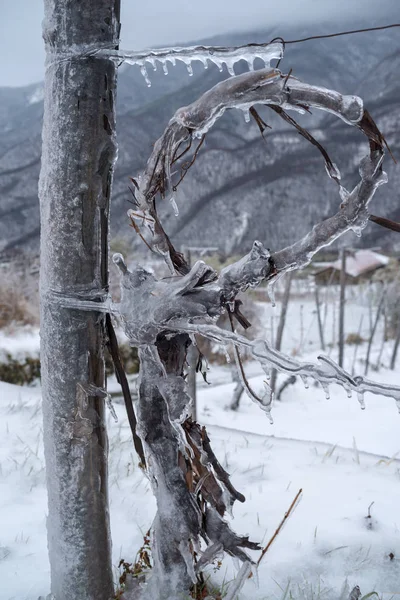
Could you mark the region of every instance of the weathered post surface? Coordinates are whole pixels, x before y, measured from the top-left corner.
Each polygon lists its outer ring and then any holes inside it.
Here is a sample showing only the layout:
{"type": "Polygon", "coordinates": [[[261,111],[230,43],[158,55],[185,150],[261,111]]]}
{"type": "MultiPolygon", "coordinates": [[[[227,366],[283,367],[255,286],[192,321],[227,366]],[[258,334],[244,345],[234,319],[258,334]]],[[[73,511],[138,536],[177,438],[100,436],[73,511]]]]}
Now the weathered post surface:
{"type": "Polygon", "coordinates": [[[113,594],[107,482],[107,436],[105,426],[104,399],[96,396],[96,389],[105,386],[103,350],[104,342],[104,322],[99,313],[73,310],[62,306],[63,296],[100,301],[108,285],[107,255],[110,193],[116,152],[115,116],[116,65],[110,60],[87,54],[97,48],[114,49],[118,47],[120,23],[120,0],[45,0],[45,18],[43,28],[47,57],[44,116],[42,167],[40,179],[41,239],[41,348],[45,452],[48,490],[48,543],[51,569],[52,591],[57,600],[109,600],[113,594]]]}

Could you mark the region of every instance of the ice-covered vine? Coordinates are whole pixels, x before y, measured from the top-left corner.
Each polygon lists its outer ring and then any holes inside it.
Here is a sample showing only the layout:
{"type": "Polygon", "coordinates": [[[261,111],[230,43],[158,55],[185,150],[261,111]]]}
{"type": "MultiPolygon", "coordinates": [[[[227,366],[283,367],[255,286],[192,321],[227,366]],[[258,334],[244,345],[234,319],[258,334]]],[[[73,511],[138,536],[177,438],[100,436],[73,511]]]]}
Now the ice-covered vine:
{"type": "MultiPolygon", "coordinates": [[[[235,349],[246,347],[267,373],[272,369],[300,376],[307,385],[307,377],[319,382],[328,396],[330,384],[337,383],[349,393],[355,392],[363,409],[365,392],[394,398],[400,411],[400,387],[374,382],[361,376],[351,376],[327,356],[318,356],[318,362],[302,362],[277,351],[265,340],[250,340],[234,332],[219,328],[215,322],[226,309],[239,320],[244,318],[237,311],[236,295],[266,280],[272,295],[274,282],[286,272],[305,266],[319,250],[350,230],[360,235],[369,219],[368,207],[377,189],[388,180],[383,170],[384,139],[358,96],[346,96],[332,90],[306,84],[269,67],[230,78],[218,84],[191,104],[178,110],[156,143],[143,173],[132,180],[136,207],[128,212],[133,224],[150,249],[164,258],[175,277],[158,280],[154,275],[138,265],[130,272],[120,254],[114,255],[114,261],[121,273],[121,301],[116,304],[109,299],[94,303],[94,299],[58,298],[53,294],[54,300],[70,307],[114,313],[120,320],[131,345],[139,347],[141,366],[139,398],[136,404],[137,430],[143,444],[147,468],[159,509],[152,529],[155,564],[153,574],[143,593],[143,599],[178,599],[178,592],[189,589],[202,567],[224,551],[242,560],[243,565],[232,593],[236,593],[250,573],[251,559],[244,549],[259,549],[257,544],[232,532],[223,517],[236,500],[244,501],[213,453],[207,432],[189,417],[191,401],[186,389],[185,370],[186,353],[195,333],[235,349]],[[199,153],[205,135],[227,109],[237,108],[250,113],[262,132],[266,125],[253,107],[261,105],[271,107],[321,151],[329,177],[338,185],[340,201],[336,214],[316,224],[307,235],[282,250],[270,251],[256,240],[249,253],[219,273],[202,261],[198,261],[190,269],[181,253],[177,252],[162,225],[156,206],[156,195],[169,200],[176,213],[174,192],[199,153]],[[350,192],[344,187],[339,170],[319,143],[287,114],[285,110],[306,111],[311,107],[328,111],[365,134],[369,143],[369,152],[361,161],[359,167],[360,182],[350,192]],[[182,157],[192,153],[192,159],[176,181],[172,174],[182,157]],[[199,538],[205,540],[206,548],[200,551],[199,538]]],[[[209,58],[203,47],[194,49],[115,56],[142,66],[170,60],[190,61],[195,56],[204,63],[209,58]]],[[[214,49],[214,61],[229,65],[244,57],[243,49],[214,49]]],[[[281,55],[281,44],[258,47],[266,62],[281,55]]],[[[264,396],[254,398],[266,413],[270,413],[272,401],[270,387],[266,385],[264,396]]],[[[248,56],[259,56],[252,48],[248,56]]]]}

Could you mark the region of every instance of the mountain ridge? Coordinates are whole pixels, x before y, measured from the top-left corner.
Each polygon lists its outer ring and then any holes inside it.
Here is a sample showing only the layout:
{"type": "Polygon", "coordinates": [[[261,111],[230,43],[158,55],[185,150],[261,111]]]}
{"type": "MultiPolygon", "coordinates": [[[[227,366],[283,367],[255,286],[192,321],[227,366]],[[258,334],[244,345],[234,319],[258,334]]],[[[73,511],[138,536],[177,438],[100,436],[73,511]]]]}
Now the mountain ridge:
{"type": "MultiPolygon", "coordinates": [[[[256,123],[246,124],[240,111],[227,111],[209,133],[197,160],[178,190],[177,199],[181,214],[176,219],[168,203],[161,207],[165,226],[177,246],[197,243],[221,247],[221,251],[245,251],[254,239],[260,239],[269,247],[276,249],[306,233],[316,221],[336,212],[339,200],[337,186],[326,176],[323,161],[318,152],[267,109],[260,109],[263,117],[273,128],[262,141],[256,123]],[[241,233],[231,236],[230,230],[241,233]]],[[[196,62],[193,77],[189,78],[183,64],[171,67],[169,76],[165,77],[160,68],[150,75],[152,87],[148,89],[137,67],[125,67],[119,75],[117,117],[119,155],[114,178],[111,225],[113,237],[124,237],[135,247],[141,246],[129,227],[126,212],[130,205],[129,176],[135,176],[143,167],[154,143],[178,108],[191,102],[227,75],[211,65],[206,71],[196,62]]],[[[399,154],[400,115],[398,97],[400,84],[394,74],[400,67],[400,29],[374,33],[371,39],[367,34],[315,41],[287,47],[281,67],[286,73],[293,67],[293,74],[307,82],[361,95],[395,153],[399,154]]],[[[39,216],[37,190],[40,161],[43,102],[40,98],[40,86],[32,85],[23,88],[0,88],[0,191],[0,245],[5,249],[24,247],[37,251],[39,240],[39,216]]],[[[367,144],[361,133],[318,110],[312,116],[296,116],[296,120],[315,134],[341,169],[345,186],[350,188],[357,182],[358,160],[367,150],[367,144]]],[[[387,156],[384,169],[388,171],[389,183],[378,191],[372,212],[386,217],[399,218],[398,194],[400,175],[387,156]]],[[[392,246],[397,242],[397,236],[370,224],[361,244],[392,246]]],[[[277,32],[275,28],[267,32],[244,33],[216,38],[232,45],[239,45],[251,39],[255,42],[270,39],[277,32]]],[[[293,36],[300,37],[307,33],[307,27],[292,31],[293,36]]],[[[236,73],[244,71],[244,65],[239,62],[236,73]]],[[[360,243],[356,238],[351,238],[352,246],[360,243]]]]}

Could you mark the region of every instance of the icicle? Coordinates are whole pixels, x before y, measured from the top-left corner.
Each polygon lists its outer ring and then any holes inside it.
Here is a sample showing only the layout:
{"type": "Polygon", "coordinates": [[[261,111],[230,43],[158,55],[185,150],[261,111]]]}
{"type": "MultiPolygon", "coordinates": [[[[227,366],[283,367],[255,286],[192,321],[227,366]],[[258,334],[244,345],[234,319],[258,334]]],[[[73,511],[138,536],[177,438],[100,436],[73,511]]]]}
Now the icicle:
{"type": "Polygon", "coordinates": [[[251,118],[250,113],[251,112],[247,109],[242,109],[244,114],[244,119],[246,123],[249,123],[251,118]]]}
{"type": "Polygon", "coordinates": [[[358,226],[354,226],[351,228],[355,235],[359,238],[363,237],[362,236],[362,234],[363,228],[358,226]]]}
{"type": "Polygon", "coordinates": [[[303,382],[305,389],[308,389],[309,387],[307,376],[308,375],[302,375],[300,376],[303,382]]]}
{"type": "Polygon", "coordinates": [[[246,561],[242,565],[236,577],[230,585],[227,595],[225,596],[225,600],[234,600],[237,596],[242,588],[248,577],[251,571],[251,563],[246,561]]]}
{"type": "Polygon", "coordinates": [[[261,366],[265,374],[267,380],[269,381],[271,378],[271,370],[270,366],[266,363],[262,363],[261,366]]]}
{"type": "Polygon", "coordinates": [[[168,66],[167,61],[163,62],[162,65],[163,71],[165,75],[168,75],[168,66]]]}
{"type": "Polygon", "coordinates": [[[190,62],[186,64],[186,66],[189,76],[193,76],[193,71],[191,63],[190,62]]]}
{"type": "Polygon", "coordinates": [[[328,400],[330,399],[330,395],[329,388],[328,384],[324,382],[320,382],[323,389],[324,390],[326,399],[328,400]]]}
{"type": "Polygon", "coordinates": [[[232,362],[231,361],[231,359],[228,351],[226,347],[225,346],[224,351],[227,364],[228,363],[232,362]]]}
{"type": "Polygon", "coordinates": [[[235,61],[234,60],[232,61],[227,61],[224,63],[226,66],[228,72],[230,76],[234,77],[235,76],[234,65],[235,61]]]}
{"type": "Polygon", "coordinates": [[[329,165],[325,164],[325,168],[329,177],[333,179],[340,180],[341,178],[341,174],[336,164],[334,163],[331,164],[333,165],[329,165]]]}
{"type": "Polygon", "coordinates": [[[258,588],[259,590],[259,576],[257,564],[252,564],[251,567],[252,580],[257,590],[258,588]]]}
{"type": "Polygon", "coordinates": [[[155,59],[151,57],[150,57],[146,59],[146,62],[149,62],[153,68],[154,71],[157,71],[157,63],[155,59]]]}
{"type": "Polygon", "coordinates": [[[352,391],[350,387],[344,386],[345,391],[346,389],[347,396],[348,398],[352,398],[352,391]]]}
{"type": "MultiPolygon", "coordinates": [[[[362,410],[366,409],[365,408],[364,393],[363,391],[359,391],[358,393],[357,391],[357,398],[360,404],[362,410]]],[[[400,408],[399,411],[400,413],[400,408]]]]}
{"type": "Polygon", "coordinates": [[[267,382],[264,381],[265,392],[262,398],[263,403],[262,408],[265,412],[270,423],[271,425],[275,424],[271,413],[271,409],[273,400],[273,394],[271,389],[267,382]],[[264,401],[267,400],[267,402],[264,401]]]}
{"type": "Polygon", "coordinates": [[[267,293],[269,298],[271,302],[272,307],[274,307],[276,306],[275,297],[275,282],[273,279],[267,286],[267,293]]]}
{"type": "Polygon", "coordinates": [[[254,69],[254,62],[252,58],[248,58],[246,61],[246,62],[248,66],[249,71],[253,71],[254,69]]]}
{"type": "Polygon", "coordinates": [[[179,544],[179,549],[180,553],[186,564],[188,574],[194,584],[197,582],[196,576],[193,563],[193,558],[189,548],[189,542],[182,540],[179,544]]]}
{"type": "Polygon", "coordinates": [[[347,202],[347,201],[349,198],[350,194],[349,192],[344,186],[340,185],[339,192],[342,202],[347,202]]]}
{"type": "Polygon", "coordinates": [[[150,81],[146,67],[143,64],[140,68],[141,73],[143,76],[148,87],[151,87],[151,81],[150,81]]]}
{"type": "Polygon", "coordinates": [[[174,212],[175,217],[178,217],[179,215],[179,209],[175,199],[173,195],[170,199],[170,202],[174,212]]]}
{"type": "Polygon", "coordinates": [[[108,392],[106,398],[106,403],[109,410],[113,418],[116,423],[118,422],[118,417],[116,413],[115,409],[113,405],[111,396],[108,392]]]}

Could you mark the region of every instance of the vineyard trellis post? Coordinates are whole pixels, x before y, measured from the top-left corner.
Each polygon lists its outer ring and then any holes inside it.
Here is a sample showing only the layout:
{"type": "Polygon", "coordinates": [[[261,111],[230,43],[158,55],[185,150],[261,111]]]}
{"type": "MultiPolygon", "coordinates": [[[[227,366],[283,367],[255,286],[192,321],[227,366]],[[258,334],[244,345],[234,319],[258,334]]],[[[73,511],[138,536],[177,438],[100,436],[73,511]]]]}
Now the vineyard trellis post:
{"type": "Polygon", "coordinates": [[[48,495],[48,542],[51,573],[51,591],[57,600],[109,600],[114,593],[111,557],[107,468],[108,443],[105,422],[104,392],[105,378],[103,350],[105,342],[104,319],[94,310],[86,313],[61,307],[59,299],[66,295],[96,301],[108,292],[108,239],[109,205],[114,164],[116,157],[115,120],[116,63],[105,58],[85,55],[89,48],[117,49],[120,29],[120,0],[104,0],[76,2],[69,0],[45,0],[45,15],[43,30],[47,57],[46,62],[42,164],[40,179],[41,244],[41,350],[44,439],[48,495]]]}

